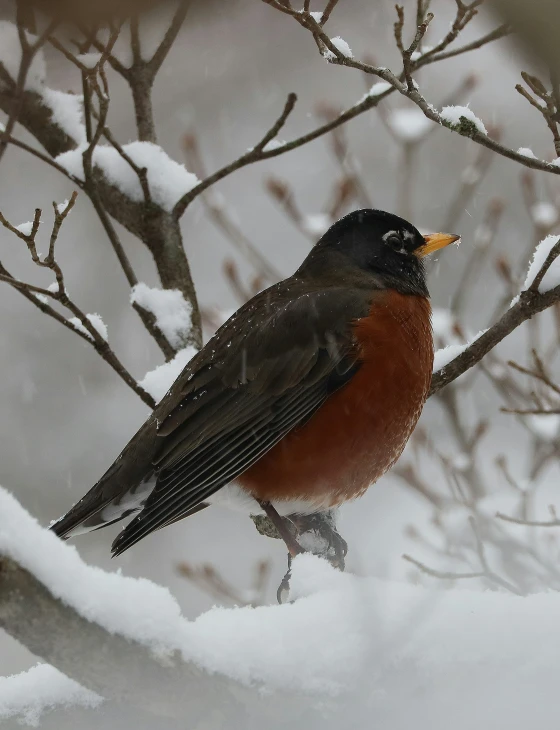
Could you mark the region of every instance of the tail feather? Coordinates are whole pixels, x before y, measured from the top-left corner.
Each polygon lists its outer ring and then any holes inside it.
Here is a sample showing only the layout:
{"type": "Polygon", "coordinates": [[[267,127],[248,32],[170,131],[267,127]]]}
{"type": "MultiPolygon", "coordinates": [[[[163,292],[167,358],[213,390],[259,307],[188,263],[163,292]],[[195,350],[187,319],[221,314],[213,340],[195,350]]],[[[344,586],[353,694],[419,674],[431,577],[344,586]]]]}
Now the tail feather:
{"type": "Polygon", "coordinates": [[[49,527],[56,535],[62,539],[67,539],[96,530],[118,521],[122,517],[114,516],[111,520],[103,519],[102,513],[107,505],[103,504],[96,509],[89,507],[85,508],[78,503],[65,514],[49,527]]]}
{"type": "MultiPolygon", "coordinates": [[[[123,553],[143,538],[145,535],[142,534],[134,539],[130,537],[136,523],[142,519],[140,514],[135,519],[130,522],[119,534],[112,544],[112,557],[117,557],[123,553]]],[[[206,508],[210,505],[205,502],[201,503],[189,509],[172,519],[161,525],[158,529],[162,529],[176,522],[191,516],[206,508]]]]}
{"type": "Polygon", "coordinates": [[[118,497],[109,496],[104,499],[100,497],[100,491],[97,485],[65,515],[55,522],[50,528],[56,534],[63,539],[65,539],[100,529],[131,516],[141,510],[154,485],[154,481],[150,475],[148,479],[118,497]]]}
{"type": "Polygon", "coordinates": [[[109,521],[102,521],[100,520],[98,524],[89,523],[89,519],[82,523],[73,521],[73,524],[67,525],[64,524],[65,516],[61,518],[51,525],[49,529],[53,531],[59,537],[64,540],[67,540],[74,537],[101,529],[115,523],[129,515],[124,514],[109,521]]]}

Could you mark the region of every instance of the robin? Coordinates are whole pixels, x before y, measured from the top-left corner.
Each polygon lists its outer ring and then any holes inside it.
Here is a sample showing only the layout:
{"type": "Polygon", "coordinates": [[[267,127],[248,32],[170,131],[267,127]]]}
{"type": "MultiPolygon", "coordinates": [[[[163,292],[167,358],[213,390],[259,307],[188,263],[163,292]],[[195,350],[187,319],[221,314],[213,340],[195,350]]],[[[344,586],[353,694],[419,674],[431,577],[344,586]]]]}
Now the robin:
{"type": "Polygon", "coordinates": [[[458,240],[458,236],[440,233],[423,236],[415,227],[398,216],[366,208],[352,213],[335,223],[317,243],[294,275],[257,294],[234,314],[188,364],[159,405],[102,478],[52,529],[63,538],[98,529],[136,514],[112,544],[113,556],[119,555],[151,533],[217,502],[244,507],[253,514],[263,510],[274,521],[293,554],[299,550],[281,517],[320,513],[360,496],[393,465],[402,452],[418,420],[429,391],[433,361],[431,310],[422,257],[458,240]]]}

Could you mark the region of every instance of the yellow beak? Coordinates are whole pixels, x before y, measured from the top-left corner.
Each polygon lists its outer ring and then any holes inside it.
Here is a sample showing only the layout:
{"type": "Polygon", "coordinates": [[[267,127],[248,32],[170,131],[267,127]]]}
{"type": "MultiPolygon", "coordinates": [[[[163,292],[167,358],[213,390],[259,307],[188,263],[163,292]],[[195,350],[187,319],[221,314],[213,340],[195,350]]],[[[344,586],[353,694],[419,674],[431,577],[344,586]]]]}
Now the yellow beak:
{"type": "Polygon", "coordinates": [[[441,233],[436,233],[423,236],[426,244],[415,250],[415,254],[420,257],[424,257],[459,240],[460,236],[451,234],[441,233]]]}

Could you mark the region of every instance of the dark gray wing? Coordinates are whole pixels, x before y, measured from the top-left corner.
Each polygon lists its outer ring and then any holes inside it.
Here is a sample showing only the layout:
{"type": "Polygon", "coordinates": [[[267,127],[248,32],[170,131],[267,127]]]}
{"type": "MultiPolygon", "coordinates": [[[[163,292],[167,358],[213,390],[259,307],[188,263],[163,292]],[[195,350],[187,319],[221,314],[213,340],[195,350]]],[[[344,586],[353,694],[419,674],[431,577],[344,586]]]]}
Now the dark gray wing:
{"type": "Polygon", "coordinates": [[[326,290],[275,303],[265,315],[256,318],[251,329],[251,317],[243,316],[243,338],[237,341],[233,336],[226,356],[217,357],[192,377],[182,400],[159,426],[160,446],[154,459],[157,482],[141,513],[125,528],[113,545],[113,554],[119,554],[151,532],[180,518],[245,471],[290,431],[310,418],[329,396],[351,378],[358,364],[352,329],[352,321],[365,315],[369,308],[367,299],[341,290],[326,290]]]}
{"type": "Polygon", "coordinates": [[[332,392],[348,380],[357,364],[351,322],[368,314],[372,290],[333,288],[318,290],[301,280],[290,278],[259,294],[235,313],[185,368],[166,396],[102,478],[52,529],[61,536],[71,534],[82,525],[91,530],[105,525],[101,517],[108,506],[120,505],[124,517],[138,504],[136,493],[154,480],[156,485],[141,513],[120,535],[114,546],[116,553],[121,552],[150,532],[174,521],[195,509],[210,495],[244,471],[289,431],[309,418],[332,392]]]}

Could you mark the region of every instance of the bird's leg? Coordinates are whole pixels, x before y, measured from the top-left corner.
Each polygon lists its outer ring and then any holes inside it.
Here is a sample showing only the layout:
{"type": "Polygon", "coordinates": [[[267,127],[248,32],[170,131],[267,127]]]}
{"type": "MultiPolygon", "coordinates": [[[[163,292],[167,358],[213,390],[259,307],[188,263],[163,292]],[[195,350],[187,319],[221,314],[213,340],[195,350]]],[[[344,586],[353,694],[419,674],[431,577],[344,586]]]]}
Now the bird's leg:
{"type": "Polygon", "coordinates": [[[284,603],[289,599],[290,585],[291,572],[292,556],[288,553],[288,569],[281,582],[277,590],[277,601],[280,605],[284,603]]]}
{"type": "MultiPolygon", "coordinates": [[[[273,506],[269,502],[259,501],[258,503],[277,532],[279,537],[284,541],[288,549],[288,569],[277,591],[277,599],[280,604],[284,603],[289,595],[292,559],[297,555],[306,552],[313,553],[328,560],[335,567],[344,572],[345,567],[345,557],[347,553],[347,543],[336,530],[335,511],[331,510],[327,512],[308,515],[292,515],[288,518],[281,517],[273,506]],[[295,529],[296,536],[291,530],[295,529]]],[[[256,523],[258,529],[263,535],[262,527],[256,523]]]]}
{"type": "Polygon", "coordinates": [[[288,526],[289,521],[280,516],[270,502],[263,501],[259,501],[259,504],[269,519],[272,523],[287,546],[290,556],[293,557],[306,551],[303,550],[290,530],[288,526]]]}
{"type": "Polygon", "coordinates": [[[299,545],[290,528],[293,524],[291,520],[281,517],[270,502],[259,501],[259,504],[285,543],[288,549],[288,569],[277,591],[277,600],[279,604],[283,604],[289,595],[292,558],[306,551],[299,545]]]}

